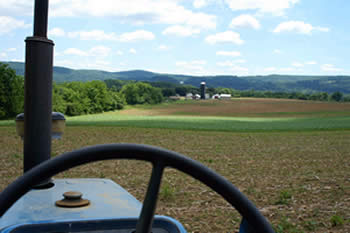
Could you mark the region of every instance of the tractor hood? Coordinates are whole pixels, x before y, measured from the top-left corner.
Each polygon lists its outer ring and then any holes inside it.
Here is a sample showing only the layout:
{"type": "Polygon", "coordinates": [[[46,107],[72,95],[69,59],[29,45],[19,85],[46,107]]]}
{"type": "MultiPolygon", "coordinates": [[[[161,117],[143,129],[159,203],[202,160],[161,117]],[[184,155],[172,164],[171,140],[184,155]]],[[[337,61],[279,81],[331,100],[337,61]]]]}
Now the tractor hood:
{"type": "Polygon", "coordinates": [[[112,181],[107,179],[55,179],[53,188],[38,190],[32,190],[15,203],[0,220],[0,229],[13,225],[22,224],[47,223],[51,222],[66,221],[108,219],[113,219],[138,218],[142,205],[139,201],[120,186],[112,181]],[[64,198],[62,194],[69,191],[78,191],[83,194],[82,198],[89,200],[90,204],[84,207],[66,208],[56,206],[55,202],[64,198]]]}

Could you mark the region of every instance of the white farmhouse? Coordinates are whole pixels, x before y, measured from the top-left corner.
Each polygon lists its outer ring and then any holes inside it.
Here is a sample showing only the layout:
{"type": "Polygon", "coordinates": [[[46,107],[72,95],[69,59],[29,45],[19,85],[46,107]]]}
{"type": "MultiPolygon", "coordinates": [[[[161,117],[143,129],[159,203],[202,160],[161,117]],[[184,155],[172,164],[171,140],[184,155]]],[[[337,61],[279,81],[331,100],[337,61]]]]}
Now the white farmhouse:
{"type": "Polygon", "coordinates": [[[231,94],[216,94],[212,96],[212,99],[231,99],[231,94]]]}
{"type": "Polygon", "coordinates": [[[221,94],[220,97],[222,99],[231,99],[231,94],[221,94]]]}

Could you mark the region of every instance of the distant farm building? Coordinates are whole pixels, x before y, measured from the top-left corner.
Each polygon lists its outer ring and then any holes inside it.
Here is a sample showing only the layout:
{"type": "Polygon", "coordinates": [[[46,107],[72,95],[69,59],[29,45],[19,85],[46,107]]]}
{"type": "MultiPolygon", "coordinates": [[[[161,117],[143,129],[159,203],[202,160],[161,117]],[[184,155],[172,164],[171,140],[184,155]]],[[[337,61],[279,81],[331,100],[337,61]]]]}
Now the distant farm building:
{"type": "Polygon", "coordinates": [[[212,99],[231,99],[232,95],[231,97],[231,94],[216,94],[212,96],[212,99]]]}
{"type": "Polygon", "coordinates": [[[231,99],[231,94],[221,94],[220,97],[221,95],[221,99],[231,99]]]}
{"type": "Polygon", "coordinates": [[[212,99],[220,99],[220,95],[218,94],[216,94],[212,96],[212,99]]]}
{"type": "Polygon", "coordinates": [[[202,97],[198,94],[187,93],[186,95],[186,99],[199,99],[202,97]]]}

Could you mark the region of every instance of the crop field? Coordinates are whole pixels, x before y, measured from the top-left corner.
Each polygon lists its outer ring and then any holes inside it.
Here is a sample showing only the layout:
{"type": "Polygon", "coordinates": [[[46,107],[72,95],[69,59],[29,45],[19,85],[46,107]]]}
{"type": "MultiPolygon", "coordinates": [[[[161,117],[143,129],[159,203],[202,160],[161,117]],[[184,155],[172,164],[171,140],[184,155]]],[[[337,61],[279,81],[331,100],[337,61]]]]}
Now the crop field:
{"type": "Polygon", "coordinates": [[[215,116],[238,117],[291,117],[334,116],[350,116],[350,103],[323,102],[288,99],[249,98],[237,98],[239,99],[225,100],[207,100],[203,101],[193,100],[186,100],[173,103],[165,103],[160,105],[148,107],[149,106],[142,105],[137,109],[131,109],[122,113],[128,115],[132,114],[143,115],[175,115],[198,116],[215,116]]]}
{"type": "MultiPolygon", "coordinates": [[[[199,161],[224,176],[252,200],[262,212],[273,224],[277,232],[350,232],[350,104],[326,103],[304,101],[243,99],[231,101],[185,102],[164,104],[157,106],[140,106],[117,112],[67,118],[67,127],[62,139],[53,141],[52,155],[56,156],[65,152],[91,145],[113,143],[137,143],[154,145],[181,153],[199,161]],[[249,107],[249,102],[256,106],[249,107]]],[[[157,213],[171,216],[181,221],[189,232],[237,232],[241,216],[213,191],[191,178],[173,169],[166,169],[160,192],[157,213]]],[[[120,184],[142,202],[151,170],[150,164],[134,161],[121,161],[100,162],[75,168],[56,177],[93,177],[110,178],[120,184]]],[[[16,134],[13,121],[1,121],[0,126],[0,161],[4,169],[0,170],[0,191],[22,173],[23,143],[16,134]]]]}

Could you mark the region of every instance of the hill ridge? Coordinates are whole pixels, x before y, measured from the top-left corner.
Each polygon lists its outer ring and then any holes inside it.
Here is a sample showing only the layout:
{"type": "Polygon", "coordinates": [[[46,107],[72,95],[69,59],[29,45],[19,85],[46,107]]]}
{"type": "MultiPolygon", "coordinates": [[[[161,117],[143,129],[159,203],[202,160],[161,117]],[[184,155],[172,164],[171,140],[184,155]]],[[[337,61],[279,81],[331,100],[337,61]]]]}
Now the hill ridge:
{"type": "MultiPolygon", "coordinates": [[[[251,89],[265,91],[286,91],[291,92],[295,91],[312,92],[326,92],[330,93],[338,91],[348,94],[350,93],[350,76],[342,75],[334,75],[330,76],[324,75],[285,75],[277,74],[250,76],[224,75],[215,75],[199,76],[178,74],[162,73],[157,73],[139,69],[115,72],[106,71],[94,69],[73,69],[61,66],[53,66],[53,77],[55,82],[85,81],[114,79],[153,82],[167,82],[179,84],[182,83],[195,86],[199,86],[200,82],[206,82],[208,87],[216,87],[233,88],[239,90],[247,90],[251,89]]],[[[24,62],[2,62],[7,64],[16,71],[18,75],[24,75],[24,62]]]]}

